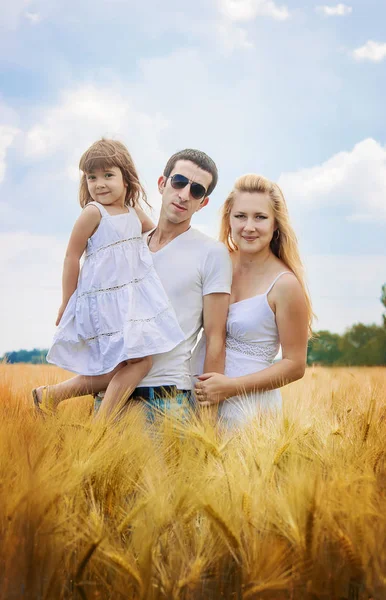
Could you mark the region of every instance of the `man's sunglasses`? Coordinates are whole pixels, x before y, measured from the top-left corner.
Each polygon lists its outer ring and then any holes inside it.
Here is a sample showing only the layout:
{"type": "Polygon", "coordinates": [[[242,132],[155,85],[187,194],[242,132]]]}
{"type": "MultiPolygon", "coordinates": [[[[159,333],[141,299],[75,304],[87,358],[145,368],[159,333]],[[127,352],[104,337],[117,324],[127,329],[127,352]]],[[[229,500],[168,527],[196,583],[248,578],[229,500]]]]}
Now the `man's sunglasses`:
{"type": "Polygon", "coordinates": [[[180,174],[175,174],[165,179],[170,179],[172,187],[177,190],[182,189],[190,183],[190,192],[193,198],[197,200],[201,199],[206,196],[207,191],[204,186],[196,182],[192,181],[186,177],[180,174]]]}

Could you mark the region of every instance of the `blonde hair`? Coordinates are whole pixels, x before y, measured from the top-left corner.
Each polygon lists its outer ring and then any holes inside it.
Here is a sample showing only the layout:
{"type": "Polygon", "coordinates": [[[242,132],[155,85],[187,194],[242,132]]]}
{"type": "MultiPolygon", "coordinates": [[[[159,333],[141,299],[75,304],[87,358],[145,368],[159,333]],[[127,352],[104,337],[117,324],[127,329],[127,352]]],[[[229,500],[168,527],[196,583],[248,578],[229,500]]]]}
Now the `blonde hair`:
{"type": "Polygon", "coordinates": [[[305,282],[304,269],[299,253],[297,238],[290,222],[287,206],[281,189],[277,184],[260,175],[254,174],[246,174],[237,179],[233,189],[224,202],[221,213],[220,234],[219,238],[227,247],[230,253],[239,250],[232,238],[230,220],[230,215],[237,192],[264,193],[269,196],[274,214],[276,230],[270,244],[271,251],[277,256],[296,277],[301,285],[305,298],[307,309],[309,334],[312,335],[312,322],[313,314],[310,296],[305,282]]]}
{"type": "Polygon", "coordinates": [[[145,190],[140,182],[133,160],[128,150],[121,142],[109,139],[102,138],[90,146],[82,156],[79,163],[79,169],[83,172],[80,183],[79,196],[80,205],[83,209],[92,199],[89,193],[87,183],[87,174],[96,169],[108,170],[109,168],[116,167],[120,169],[122,174],[123,179],[127,185],[125,201],[125,205],[133,207],[140,205],[143,200],[149,207],[145,190]]]}

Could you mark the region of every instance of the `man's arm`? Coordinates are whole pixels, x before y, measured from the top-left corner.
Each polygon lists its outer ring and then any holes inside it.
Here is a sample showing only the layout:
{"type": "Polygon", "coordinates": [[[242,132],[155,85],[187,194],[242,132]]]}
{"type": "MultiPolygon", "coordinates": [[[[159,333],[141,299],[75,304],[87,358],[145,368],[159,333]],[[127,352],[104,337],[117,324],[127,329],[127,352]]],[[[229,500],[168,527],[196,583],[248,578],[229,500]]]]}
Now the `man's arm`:
{"type": "Polygon", "coordinates": [[[211,372],[224,373],[225,359],[225,346],[226,326],[230,297],[229,293],[214,293],[203,296],[203,324],[206,341],[206,352],[203,373],[211,372]]]}

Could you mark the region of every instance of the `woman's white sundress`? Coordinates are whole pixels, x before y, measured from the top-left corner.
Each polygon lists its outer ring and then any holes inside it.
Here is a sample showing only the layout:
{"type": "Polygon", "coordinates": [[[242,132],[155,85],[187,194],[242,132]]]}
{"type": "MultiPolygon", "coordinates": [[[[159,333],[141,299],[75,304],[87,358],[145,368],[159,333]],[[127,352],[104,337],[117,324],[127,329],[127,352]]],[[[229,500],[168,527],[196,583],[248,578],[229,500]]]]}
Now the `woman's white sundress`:
{"type": "Polygon", "coordinates": [[[68,303],[54,337],[46,360],[68,370],[84,375],[98,375],[110,372],[120,363],[126,360],[170,351],[185,339],[173,309],[155,270],[150,252],[142,236],[142,226],[134,208],[130,208],[127,213],[111,216],[101,204],[92,202],[101,212],[101,220],[98,228],[88,241],[83,264],[76,289],[68,303]]]}
{"type": "MultiPolygon", "coordinates": [[[[254,373],[271,366],[280,349],[280,341],[275,316],[268,302],[268,295],[279,278],[285,273],[291,273],[287,270],[277,276],[264,294],[261,294],[230,304],[227,322],[225,375],[231,377],[237,377],[254,373]]],[[[227,399],[219,404],[219,418],[229,428],[236,427],[244,425],[263,410],[270,409],[280,409],[282,405],[281,392],[276,389],[258,393],[251,393],[227,399]]],[[[203,366],[203,357],[205,346],[205,339],[201,339],[194,353],[192,363],[193,373],[201,373],[203,366]]]]}

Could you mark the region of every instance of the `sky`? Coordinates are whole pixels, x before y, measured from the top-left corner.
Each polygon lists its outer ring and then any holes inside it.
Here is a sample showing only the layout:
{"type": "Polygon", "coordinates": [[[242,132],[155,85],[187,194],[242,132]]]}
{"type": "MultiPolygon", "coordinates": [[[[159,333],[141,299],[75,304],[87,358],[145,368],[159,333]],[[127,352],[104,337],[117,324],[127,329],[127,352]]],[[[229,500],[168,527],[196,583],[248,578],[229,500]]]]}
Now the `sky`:
{"type": "Polygon", "coordinates": [[[131,151],[157,219],[160,203],[156,182],[171,154],[186,147],[199,148],[214,158],[219,170],[219,183],[207,206],[194,217],[193,225],[216,238],[220,208],[237,177],[248,172],[260,173],[281,185],[298,239],[316,315],[315,330],[327,329],[339,333],[357,322],[381,324],[381,285],[386,282],[386,59],[386,3],[379,0],[354,0],[348,3],[321,3],[311,0],[196,0],[192,2],[132,0],[0,0],[0,354],[20,348],[49,347],[61,298],[61,269],[69,235],[80,210],[78,200],[79,158],[91,143],[103,136],[123,141],[131,151]]]}

